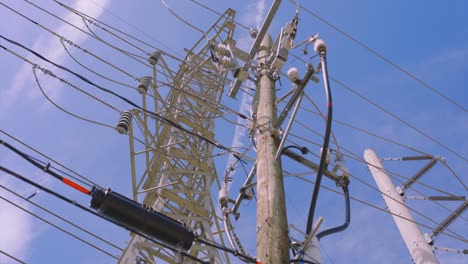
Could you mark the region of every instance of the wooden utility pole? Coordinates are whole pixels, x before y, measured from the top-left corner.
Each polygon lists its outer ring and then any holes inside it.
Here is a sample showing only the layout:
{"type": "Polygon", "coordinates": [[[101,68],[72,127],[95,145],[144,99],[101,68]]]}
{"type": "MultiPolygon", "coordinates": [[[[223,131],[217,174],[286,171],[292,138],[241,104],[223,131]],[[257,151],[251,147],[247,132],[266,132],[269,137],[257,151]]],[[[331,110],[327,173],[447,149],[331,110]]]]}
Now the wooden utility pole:
{"type": "Polygon", "coordinates": [[[385,171],[380,160],[374,151],[370,149],[366,149],[363,156],[368,164],[368,167],[376,182],[378,187],[381,192],[389,210],[392,214],[393,218],[408,249],[413,259],[414,263],[419,264],[438,264],[439,262],[436,257],[431,246],[426,241],[418,226],[414,221],[408,207],[405,206],[403,198],[399,195],[390,178],[385,171]]]}
{"type": "MultiPolygon", "coordinates": [[[[289,242],[286,212],[284,188],[281,164],[280,160],[275,160],[275,155],[278,149],[279,142],[277,130],[273,125],[277,119],[275,82],[271,77],[270,70],[262,69],[256,83],[257,88],[255,97],[257,101],[257,209],[257,261],[266,264],[281,264],[290,262],[289,251],[289,242]]],[[[271,51],[272,41],[270,36],[266,34],[261,43],[258,56],[261,67],[268,67],[267,60],[271,51]]]]}

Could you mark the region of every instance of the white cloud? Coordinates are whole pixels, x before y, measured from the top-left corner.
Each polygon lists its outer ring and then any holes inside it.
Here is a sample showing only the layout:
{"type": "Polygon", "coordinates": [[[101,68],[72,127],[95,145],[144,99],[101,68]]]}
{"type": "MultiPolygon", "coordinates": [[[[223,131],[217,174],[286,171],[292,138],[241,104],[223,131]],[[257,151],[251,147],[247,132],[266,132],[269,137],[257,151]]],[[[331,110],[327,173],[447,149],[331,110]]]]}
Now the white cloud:
{"type": "MultiPolygon", "coordinates": [[[[42,96],[33,81],[32,72],[32,67],[28,62],[23,64],[12,79],[11,84],[0,92],[0,118],[6,113],[20,100],[27,100],[31,101],[42,96]]],[[[43,31],[33,42],[34,44],[31,49],[38,52],[42,55],[55,63],[62,64],[67,60],[67,53],[63,48],[58,38],[53,36],[51,33],[43,31]]],[[[62,25],[52,30],[77,44],[84,42],[89,37],[81,32],[72,28],[64,23],[62,25]]],[[[91,2],[84,0],[77,0],[72,7],[93,17],[97,18],[102,14],[104,10],[100,8],[96,8],[91,2]]],[[[83,25],[82,19],[73,13],[68,13],[63,19],[75,25],[83,25]]],[[[55,87],[48,87],[47,91],[50,97],[54,99],[58,98],[60,94],[60,90],[55,87]]],[[[27,57],[27,59],[47,68],[51,67],[30,53],[27,57]]],[[[110,0],[104,0],[99,4],[103,7],[110,5],[110,0]]],[[[13,47],[9,45],[13,50],[18,50],[17,47],[13,47]]]]}
{"type": "MultiPolygon", "coordinates": [[[[17,257],[22,260],[26,260],[30,245],[33,240],[44,229],[35,227],[33,218],[19,209],[10,205],[5,202],[0,202],[0,248],[12,255],[17,257]]],[[[42,96],[34,83],[31,67],[29,63],[23,63],[11,80],[11,84],[0,91],[0,119],[3,114],[11,112],[12,108],[20,102],[25,103],[31,103],[42,96]]],[[[63,64],[67,59],[67,55],[58,38],[52,36],[50,33],[44,31],[31,43],[35,43],[31,48],[40,53],[47,58],[59,64],[63,64]]],[[[64,24],[52,30],[78,44],[87,40],[88,36],[76,30],[71,30],[69,26],[64,24]]],[[[72,7],[96,18],[102,14],[103,9],[97,8],[90,2],[86,0],[76,0],[72,7]]],[[[67,12],[63,18],[67,21],[76,25],[82,25],[81,18],[71,13],[67,12]]],[[[60,89],[49,84],[47,89],[50,97],[57,99],[60,95],[60,89]]],[[[50,66],[41,61],[37,58],[30,54],[26,57],[32,61],[49,68],[50,66]]],[[[7,186],[11,186],[15,190],[20,188],[15,188],[13,182],[1,177],[0,184],[7,186]]],[[[0,254],[0,263],[10,263],[12,260],[7,257],[0,254]]],[[[104,7],[110,5],[110,0],[103,0],[99,4],[104,7]]],[[[32,193],[36,190],[32,188],[25,189],[22,186],[22,192],[32,193]]],[[[1,164],[15,164],[15,161],[7,161],[3,160],[1,164]]],[[[19,50],[15,47],[8,45],[12,50],[19,50]]],[[[0,193],[5,197],[5,192],[1,190],[0,193]]],[[[46,181],[41,184],[50,185],[46,181]]],[[[15,36],[10,37],[15,41],[15,36]]],[[[26,203],[24,206],[29,209],[26,203]]]]}

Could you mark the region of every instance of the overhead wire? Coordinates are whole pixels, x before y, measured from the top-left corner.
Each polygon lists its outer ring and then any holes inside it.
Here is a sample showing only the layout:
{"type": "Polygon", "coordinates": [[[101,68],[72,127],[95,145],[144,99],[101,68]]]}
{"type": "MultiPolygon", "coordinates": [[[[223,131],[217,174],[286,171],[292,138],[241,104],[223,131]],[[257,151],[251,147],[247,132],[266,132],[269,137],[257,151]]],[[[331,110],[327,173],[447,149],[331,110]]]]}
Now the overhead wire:
{"type": "MultiPolygon", "coordinates": [[[[378,206],[372,204],[361,199],[351,196],[350,195],[350,199],[375,209],[394,216],[416,224],[430,230],[432,230],[435,228],[426,224],[404,217],[397,213],[391,212],[387,209],[382,208],[378,206]]],[[[461,239],[457,236],[455,236],[451,234],[444,232],[443,234],[449,237],[466,243],[468,241],[466,240],[461,239]]],[[[344,195],[344,194],[324,185],[321,185],[321,188],[325,188],[324,189],[340,195],[344,195]]],[[[313,181],[300,176],[293,175],[293,177],[295,177],[306,182],[314,184],[316,183],[313,181]]]]}
{"type": "MultiPolygon", "coordinates": [[[[420,216],[428,221],[433,223],[437,225],[441,225],[440,224],[431,218],[422,213],[415,209],[410,207],[404,203],[399,202],[388,194],[381,191],[376,187],[375,187],[363,180],[358,177],[354,176],[353,174],[349,174],[351,178],[352,178],[357,181],[373,190],[379,193],[383,196],[385,196],[394,201],[402,206],[406,207],[409,210],[420,216]]],[[[459,236],[459,240],[466,242],[467,240],[455,232],[449,229],[445,229],[456,236],[459,236]]],[[[360,161],[369,166],[374,166],[362,160],[360,161]]],[[[356,157],[353,158],[356,159],[356,157]]]]}
{"type": "Polygon", "coordinates": [[[147,67],[151,67],[148,64],[138,59],[133,56],[131,56],[129,52],[117,47],[90,33],[82,29],[60,17],[47,10],[28,0],[22,0],[42,11],[70,26],[91,37],[118,51],[132,59],[137,62],[147,67]]]}
{"type": "Polygon", "coordinates": [[[0,165],[0,170],[35,187],[56,197],[66,202],[83,210],[100,218],[110,222],[132,232],[149,240],[159,245],[170,249],[176,252],[180,252],[183,255],[187,257],[200,263],[209,264],[209,263],[201,260],[185,252],[181,251],[174,247],[158,241],[138,231],[133,229],[113,220],[101,215],[94,211],[66,197],[43,186],[30,180],[23,176],[0,165]]]}
{"type": "Polygon", "coordinates": [[[425,137],[453,154],[467,162],[468,162],[468,159],[464,157],[460,154],[442,143],[416,127],[408,122],[404,120],[388,110],[383,107],[372,101],[368,98],[352,89],[347,85],[343,83],[332,77],[329,78],[347,90],[351,92],[355,95],[359,97],[375,107],[379,109],[397,120],[407,126],[419,133],[421,135],[425,137]]]}
{"type": "Polygon", "coordinates": [[[14,191],[0,184],[0,188],[1,188],[29,203],[44,211],[53,216],[78,229],[91,236],[112,247],[121,251],[125,250],[124,249],[109,241],[84,228],[61,216],[42,206],[34,202],[30,199],[26,198],[14,191]]]}
{"type": "MultiPolygon", "coordinates": [[[[47,224],[74,238],[83,243],[107,255],[117,260],[120,259],[107,251],[87,241],[68,231],[56,225],[42,217],[36,214],[17,204],[7,199],[0,195],[0,199],[23,211],[42,221],[47,224]]],[[[0,165],[0,170],[4,171],[4,172],[8,173],[10,172],[4,170],[5,168],[1,166],[0,165]]]]}
{"type": "Polygon", "coordinates": [[[114,127],[110,125],[96,121],[86,118],[71,112],[67,110],[60,106],[55,102],[46,94],[39,81],[36,71],[36,67],[34,66],[32,67],[33,71],[33,74],[37,85],[43,95],[50,103],[63,112],[78,119],[91,123],[109,128],[115,129],[114,128],[114,127]]]}
{"type": "Polygon", "coordinates": [[[4,251],[0,249],[0,253],[18,262],[18,263],[25,264],[27,263],[17,258],[12,255],[11,255],[4,251]]]}
{"type": "MultiPolygon", "coordinates": [[[[66,166],[54,159],[33,147],[27,144],[26,143],[1,129],[0,128],[0,132],[25,147],[45,158],[53,162],[61,167],[66,170],[67,170],[73,174],[77,177],[82,179],[92,184],[92,185],[99,186],[99,185],[88,178],[80,174],[66,166]]],[[[75,177],[65,172],[64,172],[57,168],[51,165],[50,167],[72,178],[76,179],[75,177]]]]}
{"type": "Polygon", "coordinates": [[[78,229],[95,238],[102,242],[103,242],[112,247],[121,251],[125,250],[124,249],[109,241],[101,237],[90,231],[89,231],[67,219],[36,203],[27,198],[26,198],[14,191],[0,184],[0,188],[1,188],[29,203],[44,211],[53,216],[78,229]]]}
{"type": "MultiPolygon", "coordinates": [[[[104,63],[118,71],[128,76],[134,80],[138,80],[138,78],[128,72],[117,66],[100,57],[94,53],[88,50],[83,48],[76,43],[68,39],[49,28],[34,20],[23,14],[19,11],[1,2],[0,4],[16,14],[20,16],[39,27],[52,34],[56,36],[60,41],[65,42],[71,46],[77,48],[86,54],[93,57],[99,61],[104,63]]],[[[75,29],[80,30],[81,32],[89,35],[90,34],[77,27],[72,24],[68,24],[75,27],[75,29]]],[[[170,77],[166,73],[159,70],[156,71],[166,77],[170,77]]],[[[29,0],[22,0],[27,2],[29,0]]],[[[103,39],[96,39],[100,41],[103,39]]],[[[150,65],[144,64],[148,67],[150,65]]],[[[91,35],[92,38],[95,35],[91,35]]],[[[59,19],[59,17],[55,17],[59,19]]],[[[109,47],[113,48],[112,46],[109,47]]],[[[142,63],[141,61],[138,62],[142,63]]],[[[36,7],[39,8],[41,7],[36,7]]]]}
{"type": "Polygon", "coordinates": [[[289,0],[297,5],[307,13],[316,18],[320,21],[349,39],[353,42],[357,44],[365,49],[382,60],[395,68],[409,77],[422,85],[442,98],[467,113],[467,109],[462,106],[458,103],[441,92],[434,87],[430,85],[394,62],[387,58],[385,56],[366,45],[352,36],[350,34],[339,28],[330,22],[321,17],[309,9],[293,0],[289,0]]]}
{"type": "MultiPolygon", "coordinates": [[[[191,0],[191,1],[204,8],[205,9],[206,9],[220,16],[224,15],[222,13],[215,10],[195,0],[191,0]]],[[[245,29],[250,30],[250,28],[246,26],[241,23],[240,23],[235,20],[233,20],[233,23],[242,27],[245,29]]]]}
{"type": "MultiPolygon", "coordinates": [[[[389,62],[392,65],[414,79],[422,84],[426,87],[432,90],[447,100],[448,100],[466,112],[467,110],[463,107],[449,98],[438,91],[423,81],[417,78],[399,66],[393,63],[381,55],[360,42],[345,32],[336,27],[327,21],[323,19],[303,6],[298,5],[308,13],[316,17],[323,22],[349,38],[361,46],[367,49],[385,61],[389,62]]],[[[359,97],[360,97],[398,120],[416,131],[427,138],[439,145],[465,161],[468,161],[468,160],[456,152],[422,131],[385,109],[353,90],[348,86],[347,86],[330,76],[330,80],[331,79],[352,92],[359,97]]],[[[206,9],[212,12],[216,13],[216,11],[211,9],[206,9]]],[[[297,1],[289,0],[297,5],[297,1]]],[[[192,0],[194,2],[198,4],[196,1],[192,0]]],[[[306,61],[300,60],[304,63],[306,61]]]]}
{"type": "Polygon", "coordinates": [[[187,21],[181,17],[171,9],[169,5],[167,4],[165,0],[161,0],[161,2],[166,8],[169,12],[182,22],[193,29],[201,33],[207,40],[208,38],[203,30],[202,30],[191,23],[187,21]]]}
{"type": "MultiPolygon", "coordinates": [[[[57,64],[53,62],[36,52],[26,47],[21,44],[0,35],[0,39],[1,38],[32,53],[37,57],[63,70],[68,72],[77,77],[83,81],[97,88],[102,91],[112,95],[116,97],[130,105],[142,111],[152,115],[156,118],[184,132],[207,142],[215,147],[231,152],[231,150],[223,145],[193,131],[189,131],[180,125],[167,118],[160,115],[156,113],[143,108],[127,98],[116,93],[93,82],[79,74],[61,65],[57,64]]],[[[0,47],[6,49],[4,50],[10,51],[5,47],[0,44],[0,47]]]]}
{"type": "MultiPolygon", "coordinates": [[[[90,0],[91,2],[106,12],[120,20],[132,28],[138,31],[147,37],[154,41],[155,41],[162,46],[175,53],[177,53],[177,51],[176,51],[169,46],[163,43],[145,32],[138,27],[133,25],[126,20],[112,12],[107,8],[106,8],[92,0],[90,0]]],[[[92,19],[101,23],[112,29],[117,31],[134,39],[152,48],[159,50],[165,54],[176,60],[180,60],[177,56],[166,52],[148,43],[138,39],[120,30],[109,25],[95,18],[92,18],[92,19]]],[[[183,55],[177,54],[181,57],[183,55]]],[[[82,13],[85,15],[87,14],[82,13]]]]}

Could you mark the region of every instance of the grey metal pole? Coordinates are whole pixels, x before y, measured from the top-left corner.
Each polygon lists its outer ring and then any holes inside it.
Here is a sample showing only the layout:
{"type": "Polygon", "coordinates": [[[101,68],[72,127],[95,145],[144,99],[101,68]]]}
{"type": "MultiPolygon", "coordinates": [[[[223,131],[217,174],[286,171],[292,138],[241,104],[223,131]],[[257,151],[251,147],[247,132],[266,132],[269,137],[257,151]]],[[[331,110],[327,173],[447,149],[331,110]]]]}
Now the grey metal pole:
{"type": "MultiPolygon", "coordinates": [[[[258,98],[257,107],[257,172],[257,260],[261,263],[276,264],[290,263],[289,248],[289,241],[286,212],[284,188],[281,164],[280,160],[275,160],[275,155],[278,149],[279,141],[277,130],[274,125],[277,118],[275,102],[276,98],[275,83],[270,77],[267,70],[263,69],[261,72],[256,84],[257,88],[257,93],[256,98],[258,98]]],[[[266,65],[268,56],[272,46],[272,41],[270,36],[266,35],[262,41],[258,57],[260,58],[260,65],[266,65]]]]}
{"type": "Polygon", "coordinates": [[[409,209],[405,206],[403,198],[399,195],[388,174],[386,173],[380,160],[374,151],[370,149],[366,149],[364,153],[364,158],[368,164],[368,167],[375,180],[378,187],[381,192],[390,212],[411,255],[415,264],[438,264],[439,262],[434,253],[432,247],[428,244],[416,223],[415,224],[409,209]]]}

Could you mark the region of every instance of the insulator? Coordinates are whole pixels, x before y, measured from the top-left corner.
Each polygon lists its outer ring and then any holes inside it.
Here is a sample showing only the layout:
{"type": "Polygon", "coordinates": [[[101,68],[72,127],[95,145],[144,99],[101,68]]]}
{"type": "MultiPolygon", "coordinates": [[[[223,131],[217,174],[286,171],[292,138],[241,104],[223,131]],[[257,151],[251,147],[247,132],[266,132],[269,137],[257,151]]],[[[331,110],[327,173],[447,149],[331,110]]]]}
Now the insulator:
{"type": "Polygon", "coordinates": [[[137,88],[137,91],[141,94],[145,94],[148,90],[148,86],[149,88],[152,77],[150,76],[145,76],[139,79],[139,84],[137,88]]]}
{"type": "Polygon", "coordinates": [[[425,174],[433,167],[435,166],[438,160],[439,159],[434,158],[428,163],[419,171],[411,178],[409,179],[407,183],[406,183],[401,187],[402,191],[403,192],[418,180],[425,174]]]}
{"type": "Polygon", "coordinates": [[[160,58],[161,54],[162,53],[158,50],[157,50],[153,52],[150,56],[148,60],[151,65],[156,65],[158,62],[160,58]]]}
{"type": "Polygon", "coordinates": [[[220,43],[216,46],[214,46],[214,50],[217,54],[218,52],[219,57],[225,56],[230,57],[231,55],[229,49],[227,45],[222,43],[220,43]]]}
{"type": "Polygon", "coordinates": [[[319,53],[320,55],[320,53],[325,52],[325,54],[327,50],[327,46],[326,44],[323,40],[319,39],[318,38],[315,42],[314,47],[315,52],[319,53]]]}
{"type": "MultiPolygon", "coordinates": [[[[327,149],[326,157],[325,160],[326,164],[331,164],[332,160],[331,153],[330,149],[327,149]]],[[[321,155],[322,155],[323,149],[322,147],[320,150],[321,155]]]]}
{"type": "Polygon", "coordinates": [[[125,111],[121,113],[121,116],[119,121],[116,127],[116,130],[121,134],[127,134],[128,132],[128,130],[131,124],[132,116],[131,112],[127,111],[125,111]]]}
{"type": "Polygon", "coordinates": [[[468,201],[464,201],[464,203],[462,204],[449,215],[439,226],[435,228],[430,236],[432,238],[443,232],[448,226],[452,223],[460,216],[461,216],[468,207],[468,201]]]}
{"type": "Polygon", "coordinates": [[[220,68],[227,69],[232,68],[233,62],[232,64],[231,58],[227,57],[228,56],[224,56],[220,58],[219,59],[218,64],[220,68]]]}
{"type": "Polygon", "coordinates": [[[105,190],[93,186],[92,194],[91,207],[97,210],[98,213],[115,222],[131,230],[135,230],[155,239],[165,242],[177,248],[188,250],[191,246],[195,238],[194,234],[180,223],[173,219],[153,210],[117,193],[113,192],[109,189],[105,190]]]}

